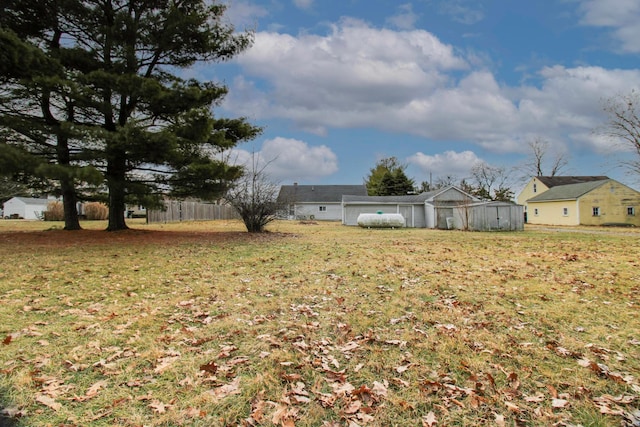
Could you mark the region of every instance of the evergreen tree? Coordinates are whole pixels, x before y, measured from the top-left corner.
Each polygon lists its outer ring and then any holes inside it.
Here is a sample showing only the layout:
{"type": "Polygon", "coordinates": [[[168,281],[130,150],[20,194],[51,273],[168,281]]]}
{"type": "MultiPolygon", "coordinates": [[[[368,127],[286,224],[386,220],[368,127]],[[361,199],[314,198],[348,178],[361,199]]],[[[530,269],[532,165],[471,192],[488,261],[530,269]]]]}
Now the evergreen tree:
{"type": "Polygon", "coordinates": [[[373,196],[400,195],[405,195],[414,191],[414,181],[406,176],[405,172],[406,166],[400,164],[395,157],[381,159],[371,171],[365,180],[365,184],[367,189],[368,195],[373,196]]]}
{"type": "Polygon", "coordinates": [[[225,86],[179,77],[180,70],[201,61],[213,62],[227,60],[248,47],[252,41],[252,33],[235,33],[233,27],[222,20],[226,6],[205,0],[164,1],[160,0],[5,0],[0,17],[3,31],[12,31],[58,66],[51,75],[16,77],[2,87],[11,93],[13,110],[27,112],[27,117],[17,117],[4,110],[0,126],[11,128],[17,137],[8,143],[20,142],[28,154],[41,156],[44,150],[47,167],[38,169],[59,180],[64,195],[66,178],[69,192],[76,194],[75,184],[93,183],[91,171],[97,169],[108,192],[109,218],[108,230],[125,229],[125,203],[129,201],[153,206],[166,194],[184,197],[212,198],[221,194],[231,182],[241,176],[243,170],[216,159],[216,155],[244,140],[253,138],[261,131],[244,120],[215,118],[210,108],[219,103],[226,93],[225,86]],[[36,135],[25,135],[24,128],[37,122],[41,126],[36,135]]]}

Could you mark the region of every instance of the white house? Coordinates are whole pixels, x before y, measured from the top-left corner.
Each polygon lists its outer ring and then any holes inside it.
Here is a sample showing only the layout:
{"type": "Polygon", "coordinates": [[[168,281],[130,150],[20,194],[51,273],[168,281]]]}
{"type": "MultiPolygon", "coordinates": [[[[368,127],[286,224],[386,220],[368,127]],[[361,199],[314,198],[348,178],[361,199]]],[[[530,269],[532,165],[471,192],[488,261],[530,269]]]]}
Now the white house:
{"type": "Polygon", "coordinates": [[[342,197],[345,195],[366,196],[367,192],[365,185],[301,185],[296,184],[281,186],[278,198],[278,203],[286,207],[286,217],[293,219],[342,220],[342,197]]]}
{"type": "Polygon", "coordinates": [[[3,214],[5,218],[28,219],[33,220],[38,219],[42,219],[45,211],[47,210],[47,206],[50,200],[45,198],[14,197],[3,204],[3,214]]]}

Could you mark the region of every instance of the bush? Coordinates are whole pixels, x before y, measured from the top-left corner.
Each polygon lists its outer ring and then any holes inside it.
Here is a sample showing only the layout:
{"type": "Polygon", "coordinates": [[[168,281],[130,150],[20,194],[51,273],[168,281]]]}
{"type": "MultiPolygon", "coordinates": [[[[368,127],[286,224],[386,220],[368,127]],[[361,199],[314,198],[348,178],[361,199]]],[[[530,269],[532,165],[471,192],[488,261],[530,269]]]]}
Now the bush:
{"type": "Polygon", "coordinates": [[[108,207],[102,203],[96,202],[92,202],[85,204],[84,209],[85,215],[88,220],[104,220],[108,218],[108,207]]]}
{"type": "Polygon", "coordinates": [[[44,221],[64,221],[64,210],[62,202],[56,201],[52,201],[47,204],[47,209],[44,213],[44,221]]]}

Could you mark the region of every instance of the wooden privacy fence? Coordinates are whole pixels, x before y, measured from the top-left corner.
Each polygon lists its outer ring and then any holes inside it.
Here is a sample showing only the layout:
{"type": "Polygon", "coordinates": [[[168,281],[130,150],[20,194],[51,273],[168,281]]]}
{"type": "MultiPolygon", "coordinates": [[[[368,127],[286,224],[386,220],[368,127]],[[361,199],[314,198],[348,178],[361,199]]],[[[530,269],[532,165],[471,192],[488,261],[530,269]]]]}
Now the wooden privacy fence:
{"type": "Polygon", "coordinates": [[[238,214],[231,206],[206,203],[181,201],[165,201],[165,210],[147,210],[147,223],[191,221],[204,220],[216,220],[235,219],[239,218],[238,214]]]}

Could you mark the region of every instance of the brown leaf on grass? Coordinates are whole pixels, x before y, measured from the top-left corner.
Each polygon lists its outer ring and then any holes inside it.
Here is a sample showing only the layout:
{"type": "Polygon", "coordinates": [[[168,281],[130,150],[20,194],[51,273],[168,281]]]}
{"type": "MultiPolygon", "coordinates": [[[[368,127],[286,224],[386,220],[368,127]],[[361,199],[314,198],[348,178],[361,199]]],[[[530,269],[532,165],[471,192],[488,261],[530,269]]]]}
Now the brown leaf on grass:
{"type": "Polygon", "coordinates": [[[36,402],[40,403],[44,405],[57,412],[57,411],[61,409],[61,404],[57,402],[52,398],[44,394],[38,394],[35,398],[36,402]]]}
{"type": "Polygon", "coordinates": [[[291,427],[295,426],[295,420],[298,416],[298,411],[296,408],[283,405],[279,404],[276,408],[272,416],[272,420],[271,420],[274,425],[279,425],[282,427],[291,427]]]}
{"type": "Polygon", "coordinates": [[[401,374],[408,370],[412,365],[413,367],[413,363],[408,363],[408,364],[400,366],[394,368],[397,373],[401,374]]]}
{"type": "Polygon", "coordinates": [[[204,411],[200,409],[192,407],[189,407],[185,409],[182,413],[185,417],[193,419],[194,418],[203,418],[208,414],[204,411]]]}
{"type": "Polygon", "coordinates": [[[520,385],[520,381],[518,379],[518,375],[514,372],[513,372],[509,374],[507,378],[512,389],[516,390],[518,389],[520,385]]]}
{"type": "Polygon", "coordinates": [[[215,374],[218,370],[218,366],[214,361],[200,365],[200,370],[211,374],[215,374]]]}
{"type": "Polygon", "coordinates": [[[425,427],[432,427],[436,425],[437,423],[437,419],[435,415],[431,410],[427,415],[422,417],[422,426],[425,427]]]}
{"type": "Polygon", "coordinates": [[[164,414],[171,406],[171,405],[161,402],[160,400],[154,399],[148,406],[155,412],[159,414],[164,414]]]}
{"type": "Polygon", "coordinates": [[[552,400],[552,407],[555,408],[564,408],[570,405],[568,401],[564,399],[555,398],[553,399],[552,400]]]}
{"type": "Polygon", "coordinates": [[[93,384],[87,391],[85,395],[88,397],[93,397],[97,395],[100,390],[104,388],[108,385],[107,381],[102,380],[93,384]]]}
{"type": "Polygon", "coordinates": [[[385,380],[383,383],[374,380],[373,387],[370,391],[377,396],[386,397],[388,393],[388,385],[385,380]]]}
{"type": "Polygon", "coordinates": [[[350,402],[348,406],[344,410],[344,414],[348,415],[352,415],[358,413],[362,406],[362,402],[358,400],[353,400],[355,401],[350,402]]]}
{"type": "Polygon", "coordinates": [[[3,341],[2,340],[3,345],[7,345],[11,343],[13,339],[13,336],[10,334],[6,336],[3,341]]]}
{"type": "Polygon", "coordinates": [[[289,382],[293,382],[298,381],[302,379],[302,376],[299,374],[294,374],[296,373],[291,374],[283,373],[279,376],[283,379],[289,382]]]}
{"type": "Polygon", "coordinates": [[[154,369],[154,373],[159,374],[160,374],[167,370],[172,364],[178,360],[179,360],[179,356],[168,356],[170,357],[166,357],[158,359],[158,363],[154,369]]]}
{"type": "Polygon", "coordinates": [[[211,394],[217,399],[215,400],[220,400],[226,397],[231,395],[240,394],[240,387],[239,389],[240,380],[237,376],[231,383],[218,387],[211,391],[211,394]]]}
{"type": "Polygon", "coordinates": [[[531,403],[537,403],[541,402],[545,400],[545,396],[541,393],[537,393],[536,395],[532,396],[525,395],[524,398],[525,401],[531,403]]]}
{"type": "Polygon", "coordinates": [[[93,384],[87,391],[84,396],[74,396],[73,400],[79,402],[83,402],[97,396],[98,392],[107,386],[107,381],[102,380],[93,384]]]}
{"type": "Polygon", "coordinates": [[[521,409],[516,405],[510,402],[505,402],[505,404],[509,410],[515,413],[520,413],[521,411],[521,409]]]}

